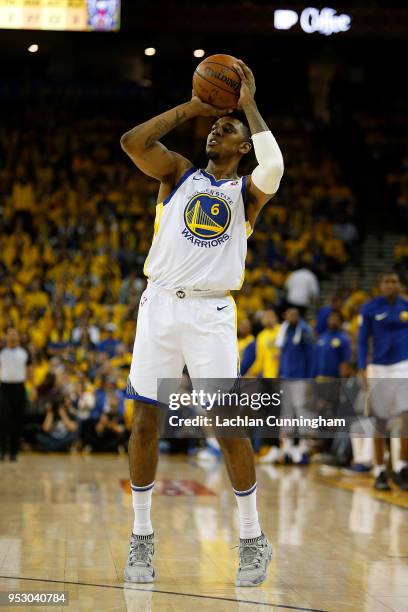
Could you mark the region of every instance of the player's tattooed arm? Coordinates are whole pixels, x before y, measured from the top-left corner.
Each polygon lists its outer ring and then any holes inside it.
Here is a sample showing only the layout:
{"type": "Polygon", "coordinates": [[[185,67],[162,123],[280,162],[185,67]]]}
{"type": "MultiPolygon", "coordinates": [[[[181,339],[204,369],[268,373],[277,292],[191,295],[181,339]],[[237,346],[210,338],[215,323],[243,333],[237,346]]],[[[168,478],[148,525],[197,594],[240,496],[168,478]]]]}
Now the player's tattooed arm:
{"type": "MultiPolygon", "coordinates": [[[[153,130],[147,137],[144,143],[145,149],[149,149],[152,146],[170,131],[175,128],[176,128],[189,118],[187,114],[186,110],[175,108],[175,113],[174,117],[169,120],[164,118],[159,118],[154,125],[153,130]]],[[[138,126],[134,129],[136,130],[142,126],[138,126]]]]}
{"type": "Polygon", "coordinates": [[[268,126],[262,117],[257,107],[255,100],[250,101],[242,109],[245,113],[251,132],[251,135],[265,131],[269,130],[268,126]]]}
{"type": "Polygon", "coordinates": [[[189,160],[165,147],[160,141],[166,134],[194,116],[190,103],[185,103],[167,111],[135,127],[123,135],[120,142],[123,149],[142,172],[163,182],[169,184],[176,183],[178,179],[192,164],[189,160]]]}
{"type": "Polygon", "coordinates": [[[218,116],[226,114],[228,110],[223,111],[201,101],[194,92],[191,100],[165,112],[135,127],[123,135],[120,142],[123,149],[142,172],[157,179],[171,187],[192,164],[189,160],[165,147],[160,140],[171,131],[187,121],[197,116],[218,116]]]}
{"type": "Polygon", "coordinates": [[[277,191],[282,177],[284,168],[282,155],[277,142],[262,117],[257,107],[254,97],[256,89],[254,76],[251,70],[239,59],[234,66],[241,78],[241,85],[240,96],[237,107],[245,113],[251,132],[253,145],[258,165],[247,179],[247,193],[246,216],[252,227],[260,211],[263,207],[277,191]]]}

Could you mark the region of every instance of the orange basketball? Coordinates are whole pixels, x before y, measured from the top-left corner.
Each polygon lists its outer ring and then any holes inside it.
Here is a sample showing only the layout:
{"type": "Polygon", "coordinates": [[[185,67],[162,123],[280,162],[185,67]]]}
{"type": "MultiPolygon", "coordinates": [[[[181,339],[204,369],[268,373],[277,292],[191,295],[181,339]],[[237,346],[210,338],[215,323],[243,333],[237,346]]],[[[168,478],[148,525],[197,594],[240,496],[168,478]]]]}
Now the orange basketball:
{"type": "Polygon", "coordinates": [[[193,86],[195,91],[202,101],[209,103],[221,109],[231,108],[235,108],[239,99],[241,78],[237,72],[233,67],[233,64],[237,63],[237,59],[233,56],[222,54],[217,54],[208,57],[199,64],[196,69],[193,76],[193,86]]]}

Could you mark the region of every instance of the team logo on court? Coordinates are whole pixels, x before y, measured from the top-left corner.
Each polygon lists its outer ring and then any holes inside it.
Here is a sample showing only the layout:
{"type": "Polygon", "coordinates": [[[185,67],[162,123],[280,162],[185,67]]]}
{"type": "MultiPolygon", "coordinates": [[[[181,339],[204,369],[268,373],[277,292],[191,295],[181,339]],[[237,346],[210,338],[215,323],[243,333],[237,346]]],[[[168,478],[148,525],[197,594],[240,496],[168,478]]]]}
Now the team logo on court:
{"type": "Polygon", "coordinates": [[[219,238],[225,233],[230,223],[231,217],[231,211],[229,206],[226,201],[218,196],[214,196],[204,193],[200,193],[193,196],[188,203],[184,212],[184,219],[187,229],[196,237],[202,240],[210,240],[219,238]]]}

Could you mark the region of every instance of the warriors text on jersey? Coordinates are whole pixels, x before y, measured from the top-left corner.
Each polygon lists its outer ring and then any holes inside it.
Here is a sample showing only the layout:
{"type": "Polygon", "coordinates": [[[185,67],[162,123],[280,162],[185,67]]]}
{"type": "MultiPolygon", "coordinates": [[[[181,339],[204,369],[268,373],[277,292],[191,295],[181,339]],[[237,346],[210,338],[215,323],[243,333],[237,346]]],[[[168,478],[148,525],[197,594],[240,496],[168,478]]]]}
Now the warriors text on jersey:
{"type": "Polygon", "coordinates": [[[245,217],[244,199],[245,195],[245,178],[216,180],[213,176],[203,170],[192,168],[186,172],[166,199],[156,207],[156,216],[153,241],[144,268],[145,274],[157,286],[167,289],[182,289],[202,291],[227,290],[239,289],[243,283],[247,245],[247,238],[252,231],[245,217]]]}

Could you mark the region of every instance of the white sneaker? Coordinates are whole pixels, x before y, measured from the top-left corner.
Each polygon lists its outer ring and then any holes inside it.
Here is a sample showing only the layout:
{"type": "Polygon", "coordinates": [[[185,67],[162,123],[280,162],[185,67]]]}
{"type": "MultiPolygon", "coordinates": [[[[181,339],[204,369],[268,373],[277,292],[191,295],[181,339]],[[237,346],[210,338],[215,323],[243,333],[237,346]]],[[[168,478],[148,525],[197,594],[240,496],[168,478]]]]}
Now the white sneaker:
{"type": "Polygon", "coordinates": [[[124,574],[124,577],[126,581],[138,583],[150,583],[154,581],[155,574],[152,562],[154,551],[154,533],[146,536],[135,535],[132,532],[129,555],[124,574]]]}
{"type": "Polygon", "coordinates": [[[236,578],[236,586],[255,586],[261,584],[266,579],[268,566],[272,557],[272,547],[263,532],[259,537],[251,539],[240,539],[239,550],[239,566],[236,578]]]}
{"type": "Polygon", "coordinates": [[[279,447],[274,446],[269,449],[267,453],[259,458],[259,463],[277,463],[280,459],[281,453],[279,447]]]}

